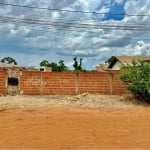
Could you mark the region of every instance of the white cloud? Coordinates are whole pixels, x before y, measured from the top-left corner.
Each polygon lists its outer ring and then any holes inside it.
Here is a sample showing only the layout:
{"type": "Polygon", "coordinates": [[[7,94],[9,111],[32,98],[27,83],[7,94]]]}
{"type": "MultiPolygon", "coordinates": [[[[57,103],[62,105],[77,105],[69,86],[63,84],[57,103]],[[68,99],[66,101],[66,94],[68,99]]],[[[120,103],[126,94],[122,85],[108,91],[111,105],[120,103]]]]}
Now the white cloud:
{"type": "Polygon", "coordinates": [[[138,15],[136,16],[131,16],[133,17],[129,16],[126,16],[125,21],[130,22],[136,23],[135,22],[139,23],[148,22],[149,18],[148,20],[149,17],[147,16],[143,17],[143,16],[140,17],[140,15],[148,15],[150,14],[150,1],[148,0],[141,0],[143,1],[137,0],[133,0],[135,1],[127,1],[124,8],[125,8],[126,13],[130,15],[138,15]]]}
{"type": "Polygon", "coordinates": [[[22,59],[25,55],[30,65],[34,56],[36,59],[34,57],[34,64],[43,59],[56,60],[62,57],[69,66],[72,66],[71,61],[72,57],[76,56],[84,57],[86,61],[86,65],[92,66],[102,61],[105,62],[105,60],[113,55],[150,55],[150,47],[149,40],[143,40],[148,37],[150,33],[149,26],[149,22],[150,8],[150,0],[142,0],[144,1],[136,0],[127,1],[121,0],[114,0],[112,3],[112,0],[65,0],[37,0],[39,1],[31,0],[18,1],[16,0],[7,0],[8,3],[41,7],[56,9],[61,9],[97,12],[102,13],[107,13],[115,2],[118,4],[122,4],[125,2],[124,8],[126,13],[136,16],[128,16],[127,14],[123,20],[104,20],[106,14],[97,14],[72,12],[60,11],[54,11],[12,7],[10,6],[1,7],[0,12],[3,16],[12,16],[24,19],[28,18],[36,20],[40,19],[43,20],[36,23],[31,22],[27,24],[25,23],[12,22],[6,23],[0,21],[0,35],[1,33],[0,41],[0,45],[1,53],[11,55],[14,51],[14,56],[18,56],[19,61],[21,62],[20,55],[22,59]],[[143,27],[146,31],[133,30],[133,26],[143,27]],[[54,23],[51,21],[55,19],[58,20],[58,23],[54,23]],[[137,16],[141,14],[146,14],[146,16],[137,16]],[[43,25],[45,20],[47,25],[43,25]],[[99,30],[95,29],[96,26],[99,30]]]}
{"type": "Polygon", "coordinates": [[[53,12],[52,13],[52,19],[58,19],[60,16],[61,15],[57,12],[55,11],[53,12]]]}
{"type": "Polygon", "coordinates": [[[134,54],[141,55],[150,55],[150,44],[148,43],[144,43],[144,41],[138,41],[136,45],[135,46],[134,50],[134,54]]]}
{"type": "Polygon", "coordinates": [[[29,28],[20,26],[18,29],[13,29],[15,28],[10,29],[10,36],[9,34],[10,38],[12,36],[24,36],[30,33],[30,29],[29,28]]]}
{"type": "Polygon", "coordinates": [[[27,37],[26,36],[25,41],[32,42],[40,42],[38,41],[43,40],[47,38],[44,36],[38,36],[36,37],[27,37]]]}
{"type": "Polygon", "coordinates": [[[121,4],[125,1],[123,0],[115,0],[116,3],[121,4]]]}
{"type": "Polygon", "coordinates": [[[19,31],[12,29],[11,29],[10,32],[10,34],[14,35],[19,31]]]}
{"type": "Polygon", "coordinates": [[[102,53],[100,52],[110,51],[110,48],[106,47],[104,47],[99,49],[98,48],[98,52],[99,52],[102,53]]]}

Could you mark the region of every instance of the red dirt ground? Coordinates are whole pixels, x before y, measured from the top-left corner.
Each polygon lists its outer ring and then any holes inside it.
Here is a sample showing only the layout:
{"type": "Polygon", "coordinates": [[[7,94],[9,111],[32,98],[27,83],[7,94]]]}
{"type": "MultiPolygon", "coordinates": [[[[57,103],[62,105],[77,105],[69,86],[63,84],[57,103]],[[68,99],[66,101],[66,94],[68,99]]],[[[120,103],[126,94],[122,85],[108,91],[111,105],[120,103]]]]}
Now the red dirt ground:
{"type": "Polygon", "coordinates": [[[57,109],[53,108],[49,109],[43,109],[19,109],[5,110],[0,112],[0,149],[28,149],[73,149],[101,149],[103,150],[108,149],[112,149],[116,150],[121,149],[150,149],[150,108],[146,108],[125,110],[97,110],[75,109],[57,109]]]}

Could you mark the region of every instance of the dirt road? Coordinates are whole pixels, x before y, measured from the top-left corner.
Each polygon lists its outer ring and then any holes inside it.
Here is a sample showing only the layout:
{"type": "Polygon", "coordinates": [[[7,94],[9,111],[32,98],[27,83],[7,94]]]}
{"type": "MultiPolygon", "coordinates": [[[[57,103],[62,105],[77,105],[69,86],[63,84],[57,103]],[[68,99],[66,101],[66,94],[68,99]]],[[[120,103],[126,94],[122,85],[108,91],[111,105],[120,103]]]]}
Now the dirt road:
{"type": "Polygon", "coordinates": [[[49,108],[38,108],[36,109],[23,109],[1,110],[0,115],[0,149],[15,149],[13,150],[22,149],[51,149],[73,149],[71,150],[78,149],[101,149],[103,150],[112,149],[116,150],[121,149],[150,149],[150,108],[127,109],[119,110],[95,110],[77,109],[73,109],[65,108],[67,109],[49,108]]]}

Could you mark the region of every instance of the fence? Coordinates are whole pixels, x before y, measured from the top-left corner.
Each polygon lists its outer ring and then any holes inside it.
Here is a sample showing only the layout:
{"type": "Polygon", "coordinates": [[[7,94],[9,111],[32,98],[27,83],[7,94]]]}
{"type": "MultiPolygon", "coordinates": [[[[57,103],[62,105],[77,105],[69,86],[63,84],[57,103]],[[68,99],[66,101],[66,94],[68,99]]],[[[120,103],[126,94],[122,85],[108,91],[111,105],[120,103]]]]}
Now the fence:
{"type": "Polygon", "coordinates": [[[119,72],[100,72],[102,73],[95,72],[91,73],[91,72],[80,73],[68,72],[43,72],[27,71],[23,71],[20,77],[20,90],[24,93],[22,94],[37,95],[57,95],[55,94],[64,95],[70,95],[79,94],[87,92],[93,94],[113,94],[117,95],[126,94],[128,93],[121,81],[120,82],[119,76],[119,72]]]}
{"type": "MultiPolygon", "coordinates": [[[[70,95],[79,94],[87,92],[93,94],[112,94],[116,95],[127,94],[128,92],[125,88],[120,79],[119,78],[119,72],[92,72],[94,73],[88,72],[83,73],[65,72],[47,72],[29,71],[23,70],[25,71],[20,71],[20,76],[18,77],[18,81],[19,83],[17,88],[24,94],[31,95],[57,95],[55,94],[62,95],[70,95]]],[[[6,70],[0,70],[0,94],[6,95],[8,92],[8,71],[6,70]]]]}

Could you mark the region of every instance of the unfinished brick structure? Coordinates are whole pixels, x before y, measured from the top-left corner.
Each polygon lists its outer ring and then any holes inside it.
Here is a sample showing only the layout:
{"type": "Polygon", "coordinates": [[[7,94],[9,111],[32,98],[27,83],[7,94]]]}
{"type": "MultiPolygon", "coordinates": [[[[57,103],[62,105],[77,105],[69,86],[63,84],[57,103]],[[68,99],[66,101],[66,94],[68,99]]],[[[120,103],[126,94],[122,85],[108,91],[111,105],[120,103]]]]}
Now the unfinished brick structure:
{"type": "MultiPolygon", "coordinates": [[[[91,73],[87,72],[83,73],[65,72],[47,72],[31,71],[23,70],[19,73],[17,89],[18,87],[19,89],[21,94],[34,95],[57,95],[55,94],[62,95],[71,95],[84,93],[86,92],[94,94],[115,94],[117,95],[124,94],[128,93],[119,78],[119,72],[97,72],[91,73]]],[[[0,70],[0,80],[1,78],[0,85],[0,94],[4,94],[8,93],[7,88],[8,90],[8,73],[4,70],[0,70]]]]}

